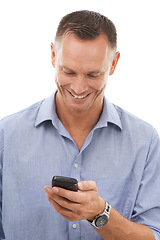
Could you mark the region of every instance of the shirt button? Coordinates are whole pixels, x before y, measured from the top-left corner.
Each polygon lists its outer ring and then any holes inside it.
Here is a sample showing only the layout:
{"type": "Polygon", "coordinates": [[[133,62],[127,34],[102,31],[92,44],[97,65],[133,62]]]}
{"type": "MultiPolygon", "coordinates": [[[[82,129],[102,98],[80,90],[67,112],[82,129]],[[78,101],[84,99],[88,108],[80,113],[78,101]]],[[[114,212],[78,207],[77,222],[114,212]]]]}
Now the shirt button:
{"type": "Polygon", "coordinates": [[[74,223],[72,226],[73,229],[76,229],[77,227],[76,223],[75,225],[74,223]]]}
{"type": "Polygon", "coordinates": [[[74,165],[75,168],[78,168],[78,164],[76,162],[74,165]]]}

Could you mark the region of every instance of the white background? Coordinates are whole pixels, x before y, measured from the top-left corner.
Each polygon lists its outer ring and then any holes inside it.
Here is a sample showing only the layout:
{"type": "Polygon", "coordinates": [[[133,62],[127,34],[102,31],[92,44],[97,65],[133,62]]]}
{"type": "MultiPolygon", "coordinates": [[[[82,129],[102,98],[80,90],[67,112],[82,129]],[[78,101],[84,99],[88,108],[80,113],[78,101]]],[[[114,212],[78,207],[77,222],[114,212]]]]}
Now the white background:
{"type": "Polygon", "coordinates": [[[110,101],[116,104],[150,123],[160,132],[160,96],[159,92],[160,70],[160,50],[159,46],[160,40],[160,27],[159,0],[125,0],[95,1],[83,0],[77,1],[63,0],[13,0],[0,0],[0,119],[8,115],[18,111],[40,100],[49,96],[55,88],[54,79],[54,70],[51,65],[50,56],[50,44],[54,39],[57,26],[61,18],[66,14],[73,11],[86,9],[90,10],[97,11],[109,17],[116,25],[118,36],[118,50],[122,54],[114,74],[110,77],[106,91],[106,95],[110,101]]]}

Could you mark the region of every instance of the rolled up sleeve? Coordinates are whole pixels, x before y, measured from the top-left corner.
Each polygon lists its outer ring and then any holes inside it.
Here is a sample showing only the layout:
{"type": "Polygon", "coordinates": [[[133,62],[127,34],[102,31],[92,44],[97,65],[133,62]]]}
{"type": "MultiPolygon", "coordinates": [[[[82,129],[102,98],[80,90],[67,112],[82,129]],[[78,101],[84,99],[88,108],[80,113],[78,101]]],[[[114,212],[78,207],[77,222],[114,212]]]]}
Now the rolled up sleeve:
{"type": "Polygon", "coordinates": [[[151,228],[155,235],[155,240],[160,240],[160,140],[158,135],[156,131],[154,129],[154,131],[148,153],[146,158],[146,162],[139,190],[136,201],[132,217],[132,219],[130,220],[146,225],[151,228]]]}
{"type": "Polygon", "coordinates": [[[3,148],[4,150],[3,132],[1,128],[1,124],[0,127],[0,240],[3,239],[5,239],[3,228],[2,223],[2,181],[3,165],[3,148]]]}

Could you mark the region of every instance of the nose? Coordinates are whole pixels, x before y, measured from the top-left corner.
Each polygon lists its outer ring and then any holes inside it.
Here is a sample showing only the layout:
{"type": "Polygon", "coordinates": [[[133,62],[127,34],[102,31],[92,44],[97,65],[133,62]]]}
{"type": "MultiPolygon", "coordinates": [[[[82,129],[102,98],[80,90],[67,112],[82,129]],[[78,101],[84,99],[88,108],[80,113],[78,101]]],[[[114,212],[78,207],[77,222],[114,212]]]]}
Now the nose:
{"type": "Polygon", "coordinates": [[[74,78],[74,82],[72,82],[71,87],[74,92],[78,95],[82,94],[83,93],[88,90],[89,87],[86,80],[85,76],[81,75],[77,75],[75,79],[74,78]]]}

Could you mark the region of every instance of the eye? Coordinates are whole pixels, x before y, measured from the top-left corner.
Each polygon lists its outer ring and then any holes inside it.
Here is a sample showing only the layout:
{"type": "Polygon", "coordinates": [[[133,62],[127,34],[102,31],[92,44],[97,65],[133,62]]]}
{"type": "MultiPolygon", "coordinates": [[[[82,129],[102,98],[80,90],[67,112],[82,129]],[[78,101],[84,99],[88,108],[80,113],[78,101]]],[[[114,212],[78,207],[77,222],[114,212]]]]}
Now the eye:
{"type": "Polygon", "coordinates": [[[69,70],[63,68],[63,73],[67,75],[75,75],[75,73],[69,70]]]}
{"type": "Polygon", "coordinates": [[[93,78],[98,78],[100,75],[100,73],[94,73],[92,74],[88,74],[88,77],[93,78]]]}
{"type": "Polygon", "coordinates": [[[65,71],[63,72],[67,75],[74,75],[76,73],[70,72],[65,72],[65,71]]]}

